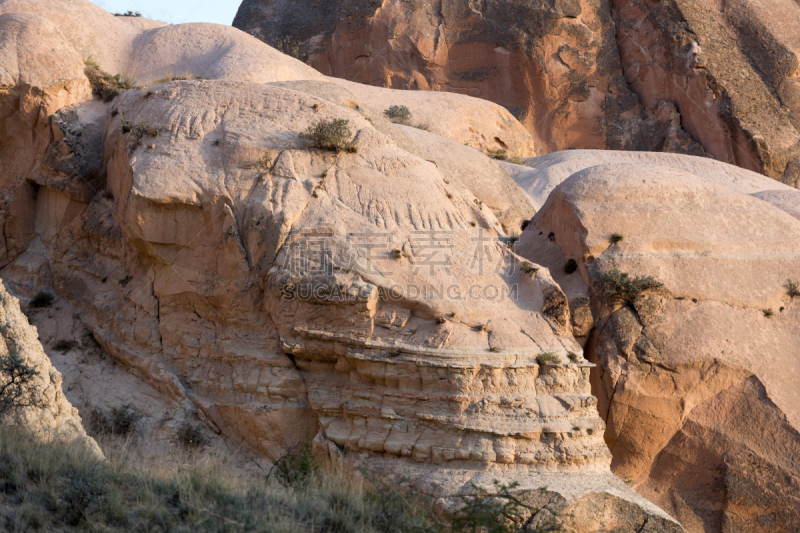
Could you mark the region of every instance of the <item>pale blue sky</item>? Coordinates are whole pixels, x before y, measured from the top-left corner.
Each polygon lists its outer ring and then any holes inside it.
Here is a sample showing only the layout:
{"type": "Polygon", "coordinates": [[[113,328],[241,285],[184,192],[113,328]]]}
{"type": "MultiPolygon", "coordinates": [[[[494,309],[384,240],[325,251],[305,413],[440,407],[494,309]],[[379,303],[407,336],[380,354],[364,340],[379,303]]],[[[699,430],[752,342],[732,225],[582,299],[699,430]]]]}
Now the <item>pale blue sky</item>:
{"type": "Polygon", "coordinates": [[[242,0],[91,0],[97,5],[112,13],[121,13],[129,10],[141,12],[144,17],[161,21],[172,24],[177,24],[185,22],[211,22],[230,26],[242,0]]]}

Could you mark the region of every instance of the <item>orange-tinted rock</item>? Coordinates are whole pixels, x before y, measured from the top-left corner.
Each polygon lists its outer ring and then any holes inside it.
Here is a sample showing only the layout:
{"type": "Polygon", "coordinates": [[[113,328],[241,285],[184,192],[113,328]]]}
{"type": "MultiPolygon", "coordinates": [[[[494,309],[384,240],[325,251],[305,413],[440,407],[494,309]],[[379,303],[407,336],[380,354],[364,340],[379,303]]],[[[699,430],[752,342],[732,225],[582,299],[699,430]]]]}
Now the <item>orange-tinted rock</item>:
{"type": "Polygon", "coordinates": [[[476,2],[464,0],[359,2],[340,0],[319,5],[307,0],[244,0],[233,24],[270,44],[297,42],[300,57],[325,74],[382,87],[458,92],[490,100],[509,108],[532,133],[541,153],[576,148],[643,150],[707,155],[755,171],[794,186],[800,176],[800,90],[798,84],[800,5],[789,0],[738,0],[723,3],[694,0],[649,1],[645,0],[555,0],[531,3],[515,0],[476,2]]]}
{"type": "MultiPolygon", "coordinates": [[[[788,212],[746,190],[758,184],[737,172],[729,173],[730,183],[724,184],[725,174],[719,172],[710,179],[676,169],[647,164],[642,156],[637,164],[601,165],[578,171],[555,188],[516,247],[522,255],[553,270],[563,271],[564,259],[575,258],[579,271],[554,275],[571,303],[590,293],[594,325],[586,350],[588,358],[599,365],[592,382],[601,413],[607,421],[606,440],[612,452],[614,473],[630,479],[637,490],[676,516],[689,531],[795,531],[800,523],[797,489],[800,472],[800,411],[797,406],[800,299],[790,296],[789,281],[800,279],[800,222],[788,212]],[[612,297],[601,276],[613,269],[612,259],[629,276],[651,276],[664,287],[648,289],[627,301],[612,297]],[[554,255],[553,245],[563,254],[554,255]]],[[[783,199],[791,209],[798,205],[790,198],[783,199]]]]}

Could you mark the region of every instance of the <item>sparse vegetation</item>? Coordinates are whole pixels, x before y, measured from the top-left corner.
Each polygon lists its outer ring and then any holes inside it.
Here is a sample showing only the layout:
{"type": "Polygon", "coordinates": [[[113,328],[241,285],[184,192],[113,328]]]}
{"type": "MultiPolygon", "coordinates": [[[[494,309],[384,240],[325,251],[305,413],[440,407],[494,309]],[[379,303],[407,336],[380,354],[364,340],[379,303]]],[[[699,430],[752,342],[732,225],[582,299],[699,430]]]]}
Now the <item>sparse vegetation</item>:
{"type": "Polygon", "coordinates": [[[300,42],[296,39],[288,35],[284,35],[275,40],[274,48],[284,54],[299,60],[301,59],[301,53],[300,42]]]}
{"type": "Polygon", "coordinates": [[[577,271],[578,269],[578,265],[577,261],[573,258],[570,258],[566,263],[564,267],[564,272],[567,274],[571,274],[577,271]]]}
{"type": "Polygon", "coordinates": [[[111,102],[123,90],[127,90],[135,88],[133,80],[120,74],[112,75],[101,69],[93,57],[89,56],[85,61],[85,67],[84,72],[88,79],[92,88],[93,94],[105,102],[111,102]]]}
{"type": "Polygon", "coordinates": [[[121,125],[120,126],[122,133],[128,134],[129,133],[138,139],[147,134],[153,137],[157,136],[160,130],[160,127],[145,120],[134,123],[125,119],[124,115],[120,114],[121,125]]]}
{"type": "Polygon", "coordinates": [[[43,308],[48,307],[53,304],[54,299],[54,295],[48,292],[40,291],[34,297],[31,301],[29,305],[30,308],[43,308]]]}
{"type": "Polygon", "coordinates": [[[202,425],[184,421],[178,428],[177,436],[180,444],[189,449],[198,448],[208,443],[208,439],[202,425]]]}
{"type": "MultiPolygon", "coordinates": [[[[490,492],[484,489],[480,489],[472,483],[472,494],[468,496],[461,496],[462,506],[452,517],[450,531],[462,533],[552,533],[565,531],[561,525],[552,520],[537,526],[529,525],[530,517],[539,513],[542,509],[525,503],[526,495],[532,491],[514,491],[519,484],[504,485],[495,480],[495,490],[490,492]]],[[[538,490],[545,493],[546,489],[543,488],[538,490]]]]}
{"type": "Polygon", "coordinates": [[[87,430],[93,435],[116,435],[123,436],[128,435],[136,429],[136,424],[144,417],[141,413],[131,408],[128,404],[119,407],[111,408],[108,412],[104,412],[98,409],[91,410],[86,422],[87,430]]]}
{"type": "Polygon", "coordinates": [[[78,343],[74,340],[61,339],[52,346],[56,351],[63,352],[67,352],[77,347],[78,347],[78,343]]]}
{"type": "Polygon", "coordinates": [[[526,161],[526,160],[520,157],[516,156],[511,158],[510,157],[509,162],[510,162],[517,165],[525,165],[526,161]]]}
{"type": "Polygon", "coordinates": [[[603,291],[606,296],[615,299],[621,300],[631,305],[637,297],[645,290],[657,289],[663,287],[663,284],[654,279],[652,276],[642,276],[630,277],[628,273],[621,272],[615,260],[612,258],[610,270],[601,274],[600,279],[603,287],[603,291]]]}
{"type": "Polygon", "coordinates": [[[300,138],[311,141],[318,149],[328,150],[339,152],[343,151],[352,152],[357,152],[357,143],[349,127],[349,120],[343,119],[332,119],[330,120],[323,120],[310,127],[304,132],[300,134],[300,138]]]}
{"type": "Polygon", "coordinates": [[[530,262],[526,261],[525,260],[522,264],[522,268],[523,272],[532,276],[536,274],[537,273],[539,269],[538,267],[534,267],[530,262]]]}
{"type": "Polygon", "coordinates": [[[398,260],[400,260],[401,259],[403,255],[401,250],[397,249],[393,249],[392,251],[392,255],[393,259],[398,260]]]}
{"type": "Polygon", "coordinates": [[[258,162],[258,167],[266,171],[270,170],[272,167],[272,158],[269,152],[265,152],[258,162]]]}
{"type": "Polygon", "coordinates": [[[167,72],[167,75],[154,81],[151,85],[158,85],[174,81],[186,81],[190,79],[189,76],[183,75],[174,75],[170,72],[167,72]]]}
{"type": "Polygon", "coordinates": [[[624,238],[623,234],[615,233],[613,234],[612,234],[610,239],[612,243],[617,243],[621,242],[624,238]]]}
{"type": "Polygon", "coordinates": [[[114,16],[121,17],[138,17],[136,18],[143,17],[141,13],[142,12],[129,10],[124,13],[114,13],[114,16]]]}
{"type": "Polygon", "coordinates": [[[501,149],[496,150],[487,151],[487,155],[491,158],[498,160],[508,160],[508,155],[507,150],[501,149]]]}
{"type": "Polygon", "coordinates": [[[384,115],[393,123],[407,124],[411,122],[412,115],[408,107],[404,106],[393,105],[384,111],[384,115]]]}
{"type": "Polygon", "coordinates": [[[568,352],[567,356],[570,361],[574,362],[578,360],[578,355],[573,352],[568,352]]]}
{"type": "MultiPolygon", "coordinates": [[[[0,420],[6,415],[12,413],[21,408],[38,406],[41,402],[39,394],[36,389],[34,381],[39,372],[34,367],[29,365],[17,353],[8,353],[7,355],[0,357],[0,420]]],[[[3,462],[0,458],[0,469],[3,462]]]]}
{"type": "Polygon", "coordinates": [[[313,478],[318,476],[321,470],[321,464],[317,457],[313,454],[313,446],[310,438],[310,434],[307,433],[306,440],[300,443],[292,450],[273,464],[273,471],[279,481],[284,485],[291,488],[300,489],[306,487],[313,478]]]}
{"type": "Polygon", "coordinates": [[[446,319],[442,316],[436,316],[435,319],[436,324],[444,324],[446,321],[446,319]]]}
{"type": "Polygon", "coordinates": [[[787,291],[790,298],[800,297],[800,282],[791,280],[788,280],[787,291]]]}
{"type": "Polygon", "coordinates": [[[773,309],[769,308],[763,310],[763,315],[767,318],[771,318],[774,316],[774,312],[773,309]]]}
{"type": "Polygon", "coordinates": [[[499,348],[495,347],[496,346],[492,346],[489,348],[489,352],[495,353],[500,351],[499,348]]]}
{"type": "Polygon", "coordinates": [[[542,365],[551,364],[556,365],[561,364],[561,361],[557,354],[553,353],[544,353],[539,355],[538,355],[536,359],[538,364],[542,365]]]}

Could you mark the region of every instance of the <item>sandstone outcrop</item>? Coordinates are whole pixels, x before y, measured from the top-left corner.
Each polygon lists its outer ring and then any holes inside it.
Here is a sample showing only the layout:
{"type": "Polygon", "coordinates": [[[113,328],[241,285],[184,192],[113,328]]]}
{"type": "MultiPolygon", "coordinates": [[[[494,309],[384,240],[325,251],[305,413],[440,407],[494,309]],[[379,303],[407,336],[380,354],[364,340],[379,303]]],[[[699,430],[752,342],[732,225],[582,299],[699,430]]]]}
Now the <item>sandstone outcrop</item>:
{"type": "MultiPolygon", "coordinates": [[[[24,385],[23,396],[15,403],[22,406],[5,413],[3,424],[13,423],[29,432],[38,438],[49,441],[58,441],[73,446],[81,447],[102,457],[102,453],[94,440],[86,435],[78,412],[65,397],[61,387],[63,376],[52,366],[39,341],[35,327],[31,326],[20,308],[19,301],[8,292],[0,281],[0,338],[3,342],[0,346],[0,357],[16,357],[37,373],[32,379],[29,385],[24,385]]],[[[5,374],[0,377],[0,381],[4,389],[9,385],[11,377],[5,374]]]]}
{"type": "Polygon", "coordinates": [[[612,470],[678,519],[690,531],[794,531],[799,525],[797,489],[800,478],[800,414],[796,404],[800,306],[792,281],[800,278],[800,223],[790,212],[797,209],[796,191],[757,190],[776,183],[730,166],[728,173],[687,157],[682,165],[648,164],[642,154],[637,163],[584,166],[589,154],[566,154],[553,168],[575,164],[576,172],[556,186],[515,247],[522,256],[549,268],[566,295],[574,312],[589,305],[586,357],[599,366],[592,374],[592,388],[607,426],[605,437],[613,454],[612,470]],[[620,293],[626,281],[619,274],[628,273],[628,282],[639,276],[641,292],[620,293]],[[564,263],[576,259],[577,273],[564,273],[564,263]],[[656,283],[641,282],[643,276],[651,276],[656,283]]]}
{"type": "Polygon", "coordinates": [[[267,43],[296,43],[301,57],[324,74],[382,87],[455,92],[487,99],[507,108],[531,131],[540,154],[568,148],[659,151],[708,156],[758,172],[795,187],[800,174],[800,102],[797,89],[800,6],[791,0],[737,0],[729,2],[620,0],[523,2],[518,0],[475,2],[465,0],[354,2],[343,0],[328,2],[322,8],[312,1],[244,0],[233,24],[267,43]]]}
{"type": "MultiPolygon", "coordinates": [[[[682,531],[674,520],[613,477],[595,398],[590,395],[590,369],[575,338],[565,294],[545,270],[521,264],[510,232],[534,212],[508,175],[477,150],[460,144],[462,136],[480,149],[533,147],[529,137],[513,117],[491,104],[456,95],[408,96],[418,118],[433,117],[434,102],[446,102],[453,112],[440,131],[454,140],[390,123],[382,113],[393,92],[330,81],[316,73],[299,79],[306,67],[282,55],[262,68],[280,78],[234,81],[234,69],[208,74],[217,78],[175,81],[124,91],[110,102],[89,101],[88,81],[82,99],[49,112],[43,136],[51,141],[36,153],[36,170],[19,176],[36,194],[30,243],[1,269],[11,288],[27,299],[43,288],[57,293],[56,307],[33,313],[47,332],[47,345],[64,359],[109,354],[127,373],[124,379],[115,370],[99,376],[130,388],[132,376],[147,384],[133,399],[152,402],[149,413],[164,408],[195,413],[214,433],[274,460],[308,435],[366,469],[389,476],[413,475],[420,490],[446,501],[475,483],[523,481],[526,489],[547,485],[546,512],[583,516],[603,508],[605,524],[629,530],[682,531]],[[354,149],[340,152],[322,150],[299,134],[327,119],[346,119],[354,137],[354,149]],[[83,326],[91,333],[92,342],[59,343],[79,335],[83,326]],[[281,75],[284,64],[298,69],[281,75]]],[[[205,28],[164,27],[144,21],[93,20],[96,10],[74,11],[82,2],[72,1],[62,16],[83,16],[87,25],[134,29],[131,43],[108,48],[110,56],[135,58],[140,43],[168,47],[205,28]]],[[[67,364],[91,380],[99,364],[67,364]]],[[[590,531],[594,523],[576,518],[571,530],[590,531]]],[[[81,55],[67,36],[63,48],[74,52],[81,73],[81,55]]],[[[103,388],[93,384],[73,395],[100,394],[103,388]]],[[[6,0],[3,11],[23,5],[6,0]]]]}
{"type": "Polygon", "coordinates": [[[690,173],[700,179],[718,184],[738,192],[754,196],[770,203],[794,216],[800,206],[800,193],[794,188],[777,182],[764,176],[742,168],[705,158],[663,153],[586,150],[571,150],[528,159],[522,164],[514,164],[507,162],[497,162],[514,180],[518,184],[534,207],[538,210],[544,205],[552,191],[561,183],[572,175],[584,169],[600,165],[656,165],[690,173]]]}

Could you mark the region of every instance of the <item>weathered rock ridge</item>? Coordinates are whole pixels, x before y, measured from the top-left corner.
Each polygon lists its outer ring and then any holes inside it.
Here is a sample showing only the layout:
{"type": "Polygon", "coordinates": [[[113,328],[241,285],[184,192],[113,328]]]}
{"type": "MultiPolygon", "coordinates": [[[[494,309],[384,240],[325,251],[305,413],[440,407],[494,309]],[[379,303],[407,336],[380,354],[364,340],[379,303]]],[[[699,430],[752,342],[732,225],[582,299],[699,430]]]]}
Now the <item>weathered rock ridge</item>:
{"type": "MultiPolygon", "coordinates": [[[[797,408],[800,299],[791,282],[800,279],[800,192],[790,189],[774,191],[775,182],[756,174],[702,159],[653,154],[608,153],[586,152],[547,155],[530,161],[544,186],[556,185],[515,248],[521,255],[549,268],[567,296],[574,317],[585,317],[574,325],[586,332],[586,357],[599,366],[592,373],[592,392],[598,397],[600,413],[607,422],[605,438],[613,454],[613,472],[632,481],[637,490],[676,516],[688,531],[794,531],[800,526],[797,492],[800,471],[800,413],[797,408]],[[646,290],[625,301],[608,293],[611,284],[602,277],[616,266],[630,277],[650,275],[664,287],[646,290]],[[563,273],[565,260],[575,258],[578,268],[575,274],[563,273]]],[[[537,185],[536,177],[522,175],[522,184],[537,185]]]]}
{"type": "Polygon", "coordinates": [[[511,110],[534,136],[539,154],[575,148],[659,151],[711,156],[795,186],[800,175],[800,139],[798,85],[800,5],[791,0],[736,0],[727,2],[620,0],[552,0],[533,2],[514,0],[475,2],[466,0],[357,2],[341,0],[320,5],[310,1],[244,0],[233,24],[269,44],[298,42],[301,57],[323,74],[384,87],[456,92],[491,100],[511,110]]]}

